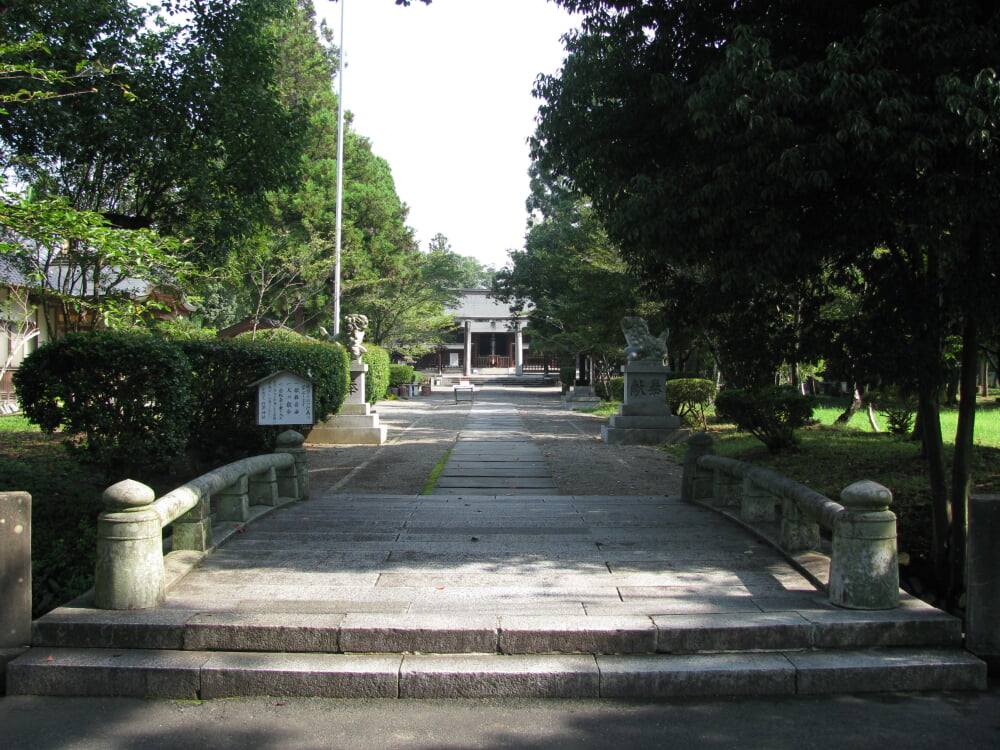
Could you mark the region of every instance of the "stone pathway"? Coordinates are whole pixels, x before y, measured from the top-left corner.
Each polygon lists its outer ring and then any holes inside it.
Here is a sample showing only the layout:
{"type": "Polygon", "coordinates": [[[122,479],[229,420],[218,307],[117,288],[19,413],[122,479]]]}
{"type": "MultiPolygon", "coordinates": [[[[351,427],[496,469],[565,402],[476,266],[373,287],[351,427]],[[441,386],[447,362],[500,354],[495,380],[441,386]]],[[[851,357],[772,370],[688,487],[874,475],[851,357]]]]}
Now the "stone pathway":
{"type": "Polygon", "coordinates": [[[435,495],[512,495],[543,492],[557,494],[558,490],[550,470],[539,449],[527,431],[513,404],[503,403],[485,403],[481,401],[470,410],[465,427],[460,433],[435,486],[435,495]]]}

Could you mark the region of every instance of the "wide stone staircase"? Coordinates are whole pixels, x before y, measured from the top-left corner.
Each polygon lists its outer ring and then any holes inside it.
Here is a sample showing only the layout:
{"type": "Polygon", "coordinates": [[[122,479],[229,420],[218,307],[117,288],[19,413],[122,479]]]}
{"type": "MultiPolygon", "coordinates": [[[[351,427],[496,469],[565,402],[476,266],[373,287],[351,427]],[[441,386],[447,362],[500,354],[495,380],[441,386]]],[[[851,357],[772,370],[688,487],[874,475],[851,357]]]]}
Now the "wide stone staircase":
{"type": "Polygon", "coordinates": [[[509,404],[476,403],[431,495],[327,495],[285,507],[239,532],[208,558],[183,560],[163,606],[141,611],[97,611],[86,596],[35,621],[32,648],[7,666],[8,694],[136,696],[195,699],[256,695],[350,697],[641,697],[814,694],[872,691],[985,689],[986,665],[962,649],[961,621],[906,595],[899,609],[857,612],[831,606],[822,592],[771,547],[708,509],[665,496],[564,496],[546,481],[544,463],[509,404]]]}

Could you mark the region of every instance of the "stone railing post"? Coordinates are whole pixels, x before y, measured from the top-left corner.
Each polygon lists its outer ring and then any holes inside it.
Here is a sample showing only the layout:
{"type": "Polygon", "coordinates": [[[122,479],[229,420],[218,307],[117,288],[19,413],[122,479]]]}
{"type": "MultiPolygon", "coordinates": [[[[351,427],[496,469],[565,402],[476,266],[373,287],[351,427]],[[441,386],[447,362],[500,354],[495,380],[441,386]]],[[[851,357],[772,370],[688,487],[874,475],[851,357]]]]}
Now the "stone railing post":
{"type": "Polygon", "coordinates": [[[165,577],[163,559],[161,521],[156,512],[149,507],[155,501],[155,493],[150,487],[132,480],[124,480],[106,489],[102,496],[108,510],[99,516],[97,536],[97,558],[95,572],[95,607],[102,609],[122,610],[148,608],[160,605],[165,599],[165,577]]]}
{"type": "Polygon", "coordinates": [[[295,462],[294,468],[287,471],[278,471],[278,486],[281,496],[305,500],[309,498],[309,474],[306,450],[303,445],[305,439],[303,435],[293,430],[287,430],[278,435],[274,452],[291,454],[295,462]]]}
{"type": "Polygon", "coordinates": [[[245,522],[249,516],[249,480],[245,474],[240,476],[234,484],[215,494],[211,499],[214,505],[216,520],[220,521],[245,522]]]}
{"type": "Polygon", "coordinates": [[[783,498],[782,503],[781,534],[781,545],[787,552],[796,552],[820,549],[820,531],[818,523],[804,512],[795,501],[788,498],[783,498]]]}
{"type": "MultiPolygon", "coordinates": [[[[31,640],[32,585],[31,572],[31,496],[24,492],[0,492],[0,649],[16,649],[29,645],[31,640]]],[[[0,654],[0,679],[3,672],[3,654],[0,654]]]]}
{"type": "Polygon", "coordinates": [[[846,608],[878,610],[896,608],[899,604],[899,583],[897,549],[896,515],[888,509],[893,496],[887,488],[870,480],[863,480],[846,487],[841,493],[841,502],[845,510],[838,514],[834,522],[829,584],[830,603],[846,608]]]}
{"type": "Polygon", "coordinates": [[[707,433],[697,432],[688,439],[687,446],[683,461],[682,499],[689,502],[696,502],[711,498],[712,493],[713,471],[700,467],[698,461],[702,456],[714,454],[713,439],[707,433]]]}
{"type": "Polygon", "coordinates": [[[249,495],[251,504],[255,505],[272,506],[277,505],[279,495],[276,471],[273,467],[266,471],[249,478],[249,495]]]}
{"type": "Polygon", "coordinates": [[[211,516],[211,501],[209,497],[203,497],[193,508],[182,515],[171,524],[173,550],[188,550],[204,552],[212,546],[213,530],[211,516]]]}
{"type": "Polygon", "coordinates": [[[775,520],[775,513],[776,499],[769,491],[755,483],[750,477],[746,476],[743,481],[742,496],[740,507],[740,515],[742,520],[749,523],[758,522],[770,522],[775,520]]]}
{"type": "Polygon", "coordinates": [[[1000,499],[1000,495],[972,495],[969,499],[968,525],[969,529],[967,564],[968,585],[966,617],[966,644],[968,649],[985,660],[993,667],[1000,666],[1000,573],[1000,499]]]}
{"type": "Polygon", "coordinates": [[[717,468],[714,472],[712,498],[713,504],[720,507],[740,507],[744,479],[739,476],[734,476],[723,470],[717,468]]]}

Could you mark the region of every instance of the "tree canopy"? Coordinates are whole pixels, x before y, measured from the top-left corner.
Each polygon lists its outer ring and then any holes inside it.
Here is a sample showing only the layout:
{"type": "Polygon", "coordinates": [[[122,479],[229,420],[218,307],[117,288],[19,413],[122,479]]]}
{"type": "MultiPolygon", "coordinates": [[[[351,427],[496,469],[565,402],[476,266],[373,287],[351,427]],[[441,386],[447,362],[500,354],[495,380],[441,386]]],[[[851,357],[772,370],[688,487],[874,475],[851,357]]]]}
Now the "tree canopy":
{"type": "MultiPolygon", "coordinates": [[[[245,318],[274,318],[309,333],[330,325],[335,230],[338,106],[333,86],[339,54],[326,27],[318,28],[311,0],[169,0],[157,8],[135,7],[126,0],[55,0],[47,4],[14,1],[0,15],[11,44],[4,48],[0,95],[12,116],[0,118],[3,165],[28,191],[37,213],[45,202],[82,212],[125,233],[152,230],[160,236],[192,240],[179,247],[207,275],[185,289],[200,306],[196,318],[221,328],[245,318]]],[[[343,266],[345,303],[358,306],[391,297],[428,269],[406,222],[408,209],[397,194],[388,163],[372,152],[370,141],[353,129],[349,112],[345,126],[343,266]]],[[[477,265],[466,268],[465,279],[477,277],[477,265]]]]}
{"type": "Polygon", "coordinates": [[[25,38],[41,33],[46,45],[32,53],[32,63],[70,70],[99,61],[105,71],[93,78],[94,95],[48,99],[16,113],[0,125],[9,166],[38,193],[68,197],[75,207],[103,213],[114,225],[129,229],[155,228],[162,233],[199,237],[202,255],[218,261],[228,244],[247,235],[264,206],[266,192],[296,180],[305,122],[304,111],[279,97],[277,60],[273,52],[280,21],[296,10],[294,0],[180,0],[163,5],[173,16],[134,7],[124,0],[55,3],[15,3],[2,17],[9,33],[25,38]],[[134,96],[127,100],[121,96],[122,85],[134,96]]]}
{"type": "MultiPolygon", "coordinates": [[[[756,0],[735,4],[718,0],[557,0],[562,6],[586,14],[581,30],[566,41],[569,57],[558,75],[540,78],[535,91],[543,101],[533,151],[540,164],[592,200],[595,211],[631,268],[663,296],[684,300],[677,313],[693,312],[719,341],[720,356],[745,341],[770,356],[753,360],[731,354],[727,377],[757,383],[808,344],[814,357],[836,359],[847,336],[829,337],[815,323],[846,294],[857,297],[865,314],[838,319],[838,325],[868,336],[867,350],[907,351],[905,366],[870,374],[911,383],[921,394],[925,428],[938,424],[936,406],[944,377],[944,341],[953,334],[964,337],[964,382],[974,384],[975,352],[983,331],[996,335],[996,319],[988,287],[998,270],[995,247],[1000,88],[994,67],[1000,56],[1000,10],[986,0],[852,0],[834,5],[756,0]]],[[[964,396],[950,502],[945,501],[940,437],[924,433],[938,508],[939,542],[950,528],[952,553],[960,549],[974,402],[964,396]]]]}

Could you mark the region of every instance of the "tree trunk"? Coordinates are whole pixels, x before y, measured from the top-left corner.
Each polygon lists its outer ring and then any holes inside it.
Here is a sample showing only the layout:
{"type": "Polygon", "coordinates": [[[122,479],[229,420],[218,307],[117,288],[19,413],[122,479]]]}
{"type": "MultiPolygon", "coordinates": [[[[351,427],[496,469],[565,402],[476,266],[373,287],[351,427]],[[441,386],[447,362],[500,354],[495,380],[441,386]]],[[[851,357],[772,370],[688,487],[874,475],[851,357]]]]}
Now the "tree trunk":
{"type": "Polygon", "coordinates": [[[835,424],[847,425],[851,419],[863,406],[863,400],[860,390],[855,383],[853,391],[853,398],[851,402],[841,415],[836,418],[835,424]]]}
{"type": "Polygon", "coordinates": [[[970,311],[967,316],[964,329],[961,358],[960,398],[952,467],[951,504],[952,523],[949,539],[949,576],[948,597],[951,602],[956,602],[965,589],[965,562],[967,527],[967,505],[971,484],[971,471],[976,409],[978,365],[978,331],[975,317],[970,311]]]}
{"type": "Polygon", "coordinates": [[[923,452],[928,464],[929,484],[932,503],[932,539],[931,560],[936,580],[940,583],[947,580],[947,545],[951,520],[951,514],[948,499],[943,443],[940,425],[939,400],[939,390],[936,384],[920,379],[918,401],[919,418],[922,429],[922,438],[923,452]]]}
{"type": "Polygon", "coordinates": [[[869,402],[867,405],[867,417],[871,428],[873,432],[881,432],[880,428],[875,418],[874,410],[874,406],[869,402]]]}

